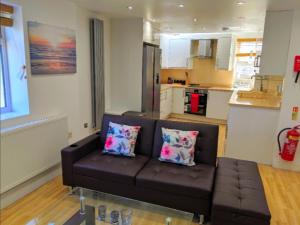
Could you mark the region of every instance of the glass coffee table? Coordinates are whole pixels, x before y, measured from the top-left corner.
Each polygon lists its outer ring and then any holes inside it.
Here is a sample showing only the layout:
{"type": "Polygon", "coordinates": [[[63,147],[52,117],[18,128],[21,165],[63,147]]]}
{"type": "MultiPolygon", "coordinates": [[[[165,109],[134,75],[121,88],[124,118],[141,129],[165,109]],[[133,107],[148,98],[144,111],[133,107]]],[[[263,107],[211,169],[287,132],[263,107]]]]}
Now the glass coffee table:
{"type": "Polygon", "coordinates": [[[53,206],[48,208],[45,212],[36,218],[29,221],[26,225],[103,225],[107,224],[124,225],[139,225],[143,224],[148,225],[163,225],[167,224],[172,225],[189,225],[193,224],[193,214],[164,207],[139,201],[95,191],[82,188],[75,188],[61,199],[53,206]]]}

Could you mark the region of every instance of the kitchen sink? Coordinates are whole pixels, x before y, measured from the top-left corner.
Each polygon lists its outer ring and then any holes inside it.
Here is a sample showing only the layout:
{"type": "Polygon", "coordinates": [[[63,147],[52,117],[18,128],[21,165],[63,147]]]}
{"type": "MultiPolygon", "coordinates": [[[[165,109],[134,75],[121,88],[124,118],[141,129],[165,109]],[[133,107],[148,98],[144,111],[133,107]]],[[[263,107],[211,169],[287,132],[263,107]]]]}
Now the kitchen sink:
{"type": "Polygon", "coordinates": [[[251,91],[238,91],[238,93],[237,93],[239,98],[249,98],[260,99],[264,99],[274,96],[270,93],[264,92],[253,90],[251,91]]]}

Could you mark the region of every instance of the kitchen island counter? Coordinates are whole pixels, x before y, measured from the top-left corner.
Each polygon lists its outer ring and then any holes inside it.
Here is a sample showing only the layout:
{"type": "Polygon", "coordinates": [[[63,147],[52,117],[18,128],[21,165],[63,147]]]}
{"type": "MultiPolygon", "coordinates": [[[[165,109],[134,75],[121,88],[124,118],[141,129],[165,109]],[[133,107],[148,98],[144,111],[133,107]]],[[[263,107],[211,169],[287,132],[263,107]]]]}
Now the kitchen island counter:
{"type": "Polygon", "coordinates": [[[238,95],[238,91],[234,91],[229,102],[230,105],[235,106],[251,107],[258,108],[263,108],[270,109],[279,110],[281,106],[281,97],[275,96],[271,96],[264,98],[259,99],[257,98],[240,98],[238,95]]]}
{"type": "Polygon", "coordinates": [[[222,86],[212,85],[206,85],[192,86],[188,85],[174,84],[161,84],[161,91],[166,90],[164,89],[175,88],[196,89],[212,90],[217,91],[228,91],[232,92],[234,89],[231,87],[222,86]]]}

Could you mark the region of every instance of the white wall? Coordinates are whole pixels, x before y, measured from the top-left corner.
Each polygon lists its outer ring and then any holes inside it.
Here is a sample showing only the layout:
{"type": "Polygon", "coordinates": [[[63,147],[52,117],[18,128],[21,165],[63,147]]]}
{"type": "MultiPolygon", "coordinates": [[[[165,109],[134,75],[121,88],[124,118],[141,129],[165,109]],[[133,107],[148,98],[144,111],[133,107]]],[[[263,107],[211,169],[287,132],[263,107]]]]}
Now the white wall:
{"type": "Polygon", "coordinates": [[[262,53],[261,57],[261,61],[260,74],[267,75],[284,75],[286,71],[286,66],[289,49],[289,45],[291,34],[293,15],[293,11],[268,11],[266,14],[265,27],[264,32],[262,53]]]}
{"type": "Polygon", "coordinates": [[[110,55],[110,21],[108,18],[101,16],[79,7],[74,3],[64,0],[13,0],[5,2],[20,5],[23,11],[25,35],[27,69],[28,73],[30,116],[19,118],[2,122],[1,126],[6,127],[34,119],[51,115],[62,114],[66,114],[68,118],[69,132],[73,133],[70,142],[73,142],[86,136],[92,131],[83,127],[84,122],[91,124],[91,100],[90,77],[90,53],[89,30],[89,18],[94,17],[104,20],[105,37],[104,35],[105,56],[106,94],[106,106],[110,108],[109,91],[110,55]],[[64,75],[30,75],[30,63],[28,49],[27,21],[33,21],[72,29],[76,31],[77,53],[77,73],[64,75]]]}
{"type": "Polygon", "coordinates": [[[110,89],[111,97],[111,107],[110,111],[118,111],[122,110],[124,111],[128,110],[141,111],[142,91],[142,68],[143,46],[143,19],[112,19],[111,22],[111,91],[110,89]]]}
{"type": "MultiPolygon", "coordinates": [[[[282,129],[288,127],[292,127],[300,124],[300,115],[297,121],[292,121],[292,107],[296,106],[300,107],[300,86],[299,82],[296,84],[294,83],[295,79],[295,74],[293,71],[294,59],[295,55],[300,55],[300,39],[299,41],[300,33],[300,10],[299,10],[292,13],[293,19],[291,24],[292,28],[291,33],[291,38],[289,44],[289,49],[286,70],[285,76],[284,85],[283,97],[278,126],[278,133],[282,129]]],[[[300,171],[300,144],[299,144],[296,155],[295,162],[286,162],[280,159],[278,155],[278,148],[276,144],[273,159],[273,166],[281,168],[293,170],[300,171]]]]}

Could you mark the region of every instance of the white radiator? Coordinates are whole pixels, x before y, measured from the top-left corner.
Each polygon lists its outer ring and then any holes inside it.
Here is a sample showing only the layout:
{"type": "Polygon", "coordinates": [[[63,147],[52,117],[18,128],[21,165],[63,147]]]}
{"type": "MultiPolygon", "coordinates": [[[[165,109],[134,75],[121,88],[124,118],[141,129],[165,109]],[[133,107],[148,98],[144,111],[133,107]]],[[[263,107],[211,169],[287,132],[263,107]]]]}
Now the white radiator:
{"type": "Polygon", "coordinates": [[[54,117],[33,121],[14,127],[1,130],[1,185],[0,194],[4,193],[18,185],[39,174],[56,165],[60,162],[60,150],[64,147],[68,145],[68,131],[67,116],[60,116],[58,117],[54,117]]]}

